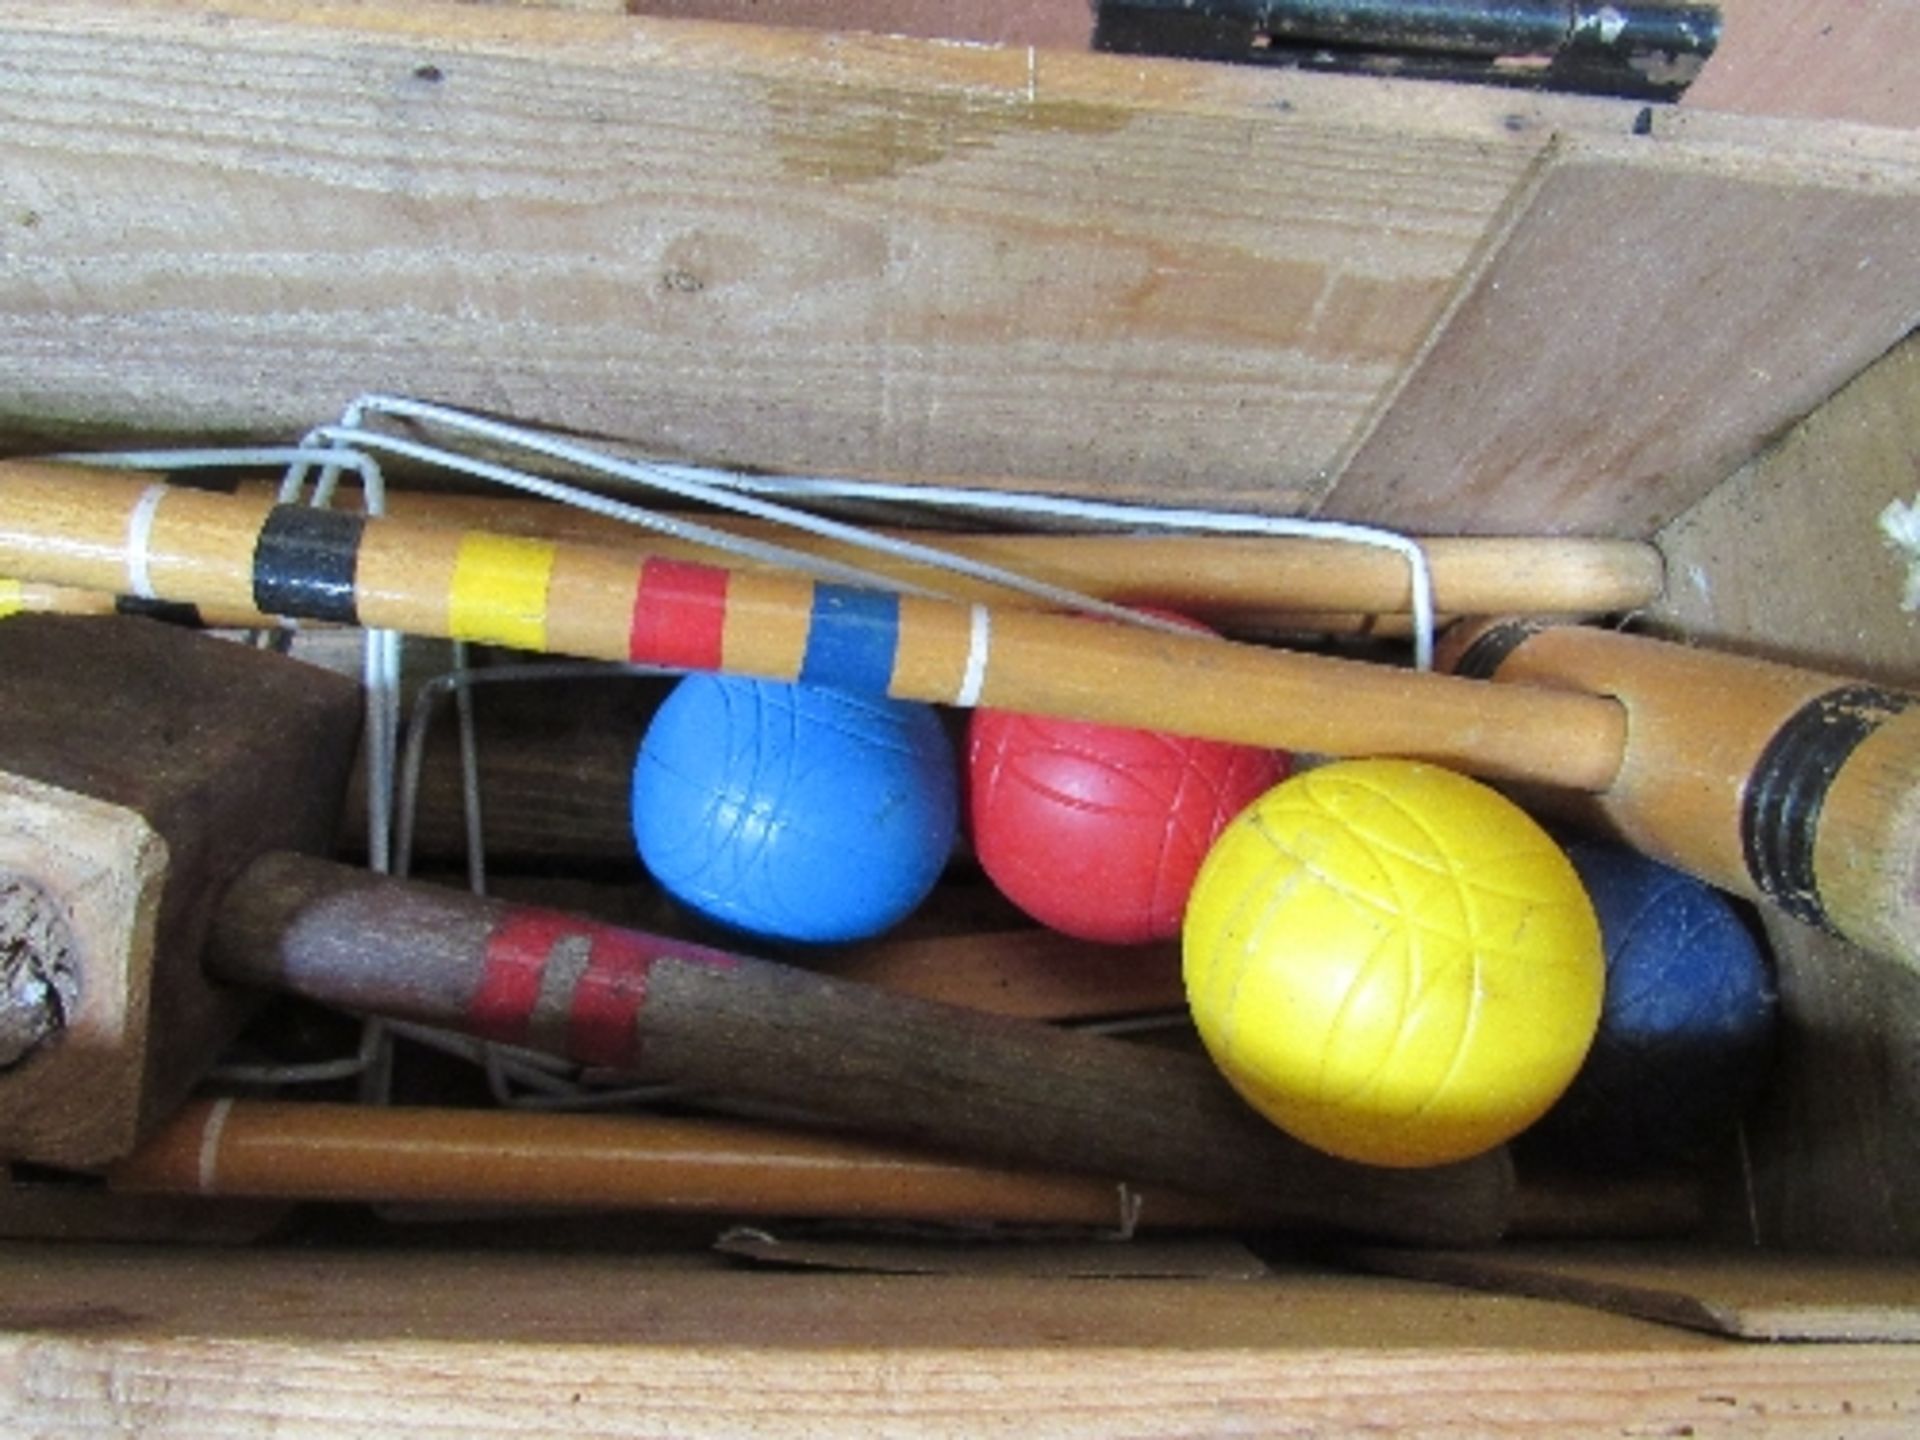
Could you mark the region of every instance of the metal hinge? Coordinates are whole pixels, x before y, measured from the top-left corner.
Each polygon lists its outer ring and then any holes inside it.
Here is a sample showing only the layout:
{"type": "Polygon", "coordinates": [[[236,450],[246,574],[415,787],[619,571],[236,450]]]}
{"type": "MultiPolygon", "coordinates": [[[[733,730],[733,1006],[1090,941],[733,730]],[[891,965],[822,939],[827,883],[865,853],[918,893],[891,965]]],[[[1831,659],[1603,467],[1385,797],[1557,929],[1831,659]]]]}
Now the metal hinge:
{"type": "Polygon", "coordinates": [[[1095,47],[1114,52],[1286,65],[1302,68],[1537,87],[1651,100],[1676,99],[1694,79],[1720,39],[1721,19],[1717,5],[1590,2],[1586,0],[1096,0],[1095,47]]]}

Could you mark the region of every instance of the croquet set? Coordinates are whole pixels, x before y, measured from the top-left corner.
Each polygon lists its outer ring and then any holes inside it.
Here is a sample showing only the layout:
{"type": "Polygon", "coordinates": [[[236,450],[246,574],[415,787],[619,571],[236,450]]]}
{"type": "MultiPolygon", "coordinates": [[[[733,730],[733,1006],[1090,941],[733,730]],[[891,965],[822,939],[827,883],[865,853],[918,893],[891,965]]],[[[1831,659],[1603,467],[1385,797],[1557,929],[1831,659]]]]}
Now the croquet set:
{"type": "Polygon", "coordinates": [[[0,5],[0,1383],[6,1433],[609,1435],[1899,1434],[1919,1383],[1920,674],[1916,654],[1920,118],[1897,63],[1920,39],[1897,6],[1086,0],[658,0],[5,0],[0,5]]]}
{"type": "MultiPolygon", "coordinates": [[[[13,1059],[0,1093],[18,1159],[155,1177],[147,1148],[193,1095],[202,1157],[188,1188],[218,1189],[226,1126],[264,1102],[297,1134],[302,1074],[284,1068],[264,1100],[221,1063],[252,997],[292,997],[366,1022],[355,1059],[424,1031],[565,1074],[581,1103],[679,1122],[741,1105],[943,1156],[1134,1186],[1130,1225],[1161,1223],[1150,1189],[1256,1228],[1448,1245],[1497,1241],[1519,1213],[1510,1145],[1553,1141],[1593,1177],[1703,1164],[1734,1136],[1770,1056],[1776,989],[1755,902],[1912,964],[1916,728],[1902,692],[1578,622],[1652,600],[1659,556],[1632,542],[1540,542],[1584,561],[1588,594],[1563,575],[1519,616],[1475,621],[1472,540],[1436,543],[1368,527],[1055,500],[1036,494],[728,475],[634,459],[424,402],[369,396],[286,451],[156,452],[10,461],[0,479],[0,567],[43,590],[0,633],[24,724],[13,727],[8,777],[28,802],[9,867],[13,1059]],[[630,820],[632,885],[656,892],[667,927],[647,931],[394,874],[394,820],[419,808],[417,767],[404,767],[394,632],[537,668],[531,686],[588,666],[666,686],[613,776],[576,772],[573,784],[615,791],[630,820]],[[910,926],[959,872],[1027,926],[1115,954],[1152,946],[1171,1005],[1160,1045],[913,995],[832,973],[831,954],[910,926]],[[939,530],[862,527],[820,509],[836,497],[934,515],[967,509],[1047,515],[1051,532],[987,530],[1040,573],[942,550],[939,530]],[[1373,601],[1410,632],[1358,657],[1322,642],[1229,639],[1242,614],[1335,632],[1373,566],[1373,601]],[[1172,551],[1185,568],[1174,596],[1110,557],[1125,598],[1079,594],[1053,576],[1105,553],[1172,551]],[[1302,569],[1251,597],[1206,584],[1212,545],[1226,558],[1302,569]],[[300,659],[303,637],[366,634],[359,684],[300,659]],[[341,859],[342,813],[353,754],[364,752],[365,864],[341,859]],[[466,493],[391,494],[379,456],[475,482],[466,493]],[[94,851],[65,841],[64,806],[117,821],[94,851]],[[656,484],[709,517],[651,507],[656,484]],[[278,459],[279,484],[239,483],[278,459]]],[[[372,1182],[340,1175],[311,1198],[366,1195],[372,1182]]],[[[380,1105],[428,1108],[393,1084],[389,1054],[380,1105]]],[[[736,1204],[760,1214],[749,1171],[736,1204]]]]}

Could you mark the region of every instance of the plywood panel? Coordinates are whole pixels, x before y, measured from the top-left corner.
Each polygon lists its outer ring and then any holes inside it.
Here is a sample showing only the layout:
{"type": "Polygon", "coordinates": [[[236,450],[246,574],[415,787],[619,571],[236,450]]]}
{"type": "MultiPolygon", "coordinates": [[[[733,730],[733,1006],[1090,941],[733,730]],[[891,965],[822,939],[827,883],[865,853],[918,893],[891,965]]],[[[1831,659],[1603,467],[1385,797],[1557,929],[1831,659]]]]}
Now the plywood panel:
{"type": "Polygon", "coordinates": [[[1920,338],[1898,346],[1749,465],[1660,532],[1658,544],[1668,561],[1668,593],[1653,615],[1663,625],[1709,643],[1815,668],[1837,668],[1885,684],[1920,689],[1920,614],[1901,608],[1908,564],[1882,534],[1878,516],[1892,502],[1913,503],[1920,492],[1920,338]],[[1784,572],[1794,575],[1791,588],[1776,583],[1784,572]]]}
{"type": "Polygon", "coordinates": [[[11,64],[0,94],[0,422],[31,433],[286,433],[328,416],[357,391],[383,387],[637,439],[720,460],[868,471],[1016,474],[1114,493],[1209,493],[1292,509],[1413,354],[1511,195],[1558,131],[1614,107],[1090,55],[946,45],[514,7],[18,0],[0,12],[0,47],[11,64]]]}
{"type": "Polygon", "coordinates": [[[1920,51],[1920,9],[1908,0],[1721,0],[1725,33],[1716,54],[1685,98],[1687,106],[1746,113],[1844,119],[1906,128],[1920,124],[1920,88],[1912,84],[1912,57],[1920,51]]]}
{"type": "Polygon", "coordinates": [[[1499,533],[1647,533],[1681,512],[1920,321],[1920,196],[1910,166],[1918,150],[1900,133],[1831,130],[1832,150],[1807,158],[1793,126],[1763,123],[1743,132],[1753,147],[1738,155],[1717,148],[1719,131],[1667,111],[1638,145],[1567,144],[1508,237],[1343,472],[1325,504],[1329,514],[1378,518],[1413,529],[1480,528],[1499,533]],[[1898,178],[1872,184],[1830,163],[1836,156],[1877,152],[1895,158],[1898,178]]]}

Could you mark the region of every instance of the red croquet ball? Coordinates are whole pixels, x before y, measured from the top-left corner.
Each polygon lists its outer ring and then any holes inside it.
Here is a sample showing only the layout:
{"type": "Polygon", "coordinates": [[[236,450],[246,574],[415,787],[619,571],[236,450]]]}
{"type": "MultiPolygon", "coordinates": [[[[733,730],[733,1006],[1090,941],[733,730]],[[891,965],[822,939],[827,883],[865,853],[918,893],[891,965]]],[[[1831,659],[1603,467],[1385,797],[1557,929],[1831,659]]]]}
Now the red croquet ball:
{"type": "Polygon", "coordinates": [[[970,821],[976,854],[990,879],[1003,894],[1032,918],[1059,932],[1097,942],[1132,945],[1177,936],[1189,891],[1210,844],[1232,818],[1287,775],[1291,762],[1282,752],[1154,732],[982,709],[971,719],[968,752],[970,821]]]}

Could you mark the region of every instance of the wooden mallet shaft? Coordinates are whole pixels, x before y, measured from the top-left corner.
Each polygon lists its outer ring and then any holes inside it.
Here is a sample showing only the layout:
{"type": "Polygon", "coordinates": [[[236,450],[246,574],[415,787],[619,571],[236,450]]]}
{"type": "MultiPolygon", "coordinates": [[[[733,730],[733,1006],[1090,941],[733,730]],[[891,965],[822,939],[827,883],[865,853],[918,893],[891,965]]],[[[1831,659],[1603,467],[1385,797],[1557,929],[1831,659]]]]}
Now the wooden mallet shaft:
{"type": "MultiPolygon", "coordinates": [[[[550,1208],[712,1213],[763,1217],[1121,1227],[1124,1213],[1122,1188],[1113,1180],[1047,1171],[993,1167],[870,1140],[737,1122],[674,1117],[376,1106],[219,1099],[192,1101],[139,1151],[106,1171],[109,1187],[122,1192],[343,1202],[475,1204],[550,1208]]],[[[1168,1190],[1131,1193],[1136,1223],[1149,1228],[1219,1227],[1259,1222],[1253,1210],[1168,1190]]]]}
{"type": "Polygon", "coordinates": [[[1206,1059],[883,992],[796,968],[285,854],[261,857],[234,884],[221,904],[205,963],[226,980],[283,990],[351,1011],[414,1020],[704,1092],[784,1107],[900,1140],[1015,1165],[1041,1166],[1170,1186],[1253,1205],[1277,1223],[1354,1231],[1414,1242],[1477,1243],[1498,1235],[1511,1208],[1513,1175],[1503,1151],[1432,1170],[1389,1170],[1341,1162],[1295,1142],[1244,1105],[1206,1059]]]}
{"type": "MultiPolygon", "coordinates": [[[[1244,631],[1405,636],[1410,626],[1412,583],[1404,557],[1379,549],[1291,536],[983,534],[874,526],[874,533],[938,549],[1115,603],[1160,606],[1244,631]]],[[[1636,609],[1658,598],[1664,583],[1663,561],[1653,545],[1621,539],[1562,537],[1427,537],[1420,540],[1439,614],[1596,615],[1636,609]]],[[[541,500],[397,490],[386,497],[388,515],[534,538],[616,546],[652,556],[765,570],[766,563],[644,530],[585,510],[541,500]]],[[[962,598],[1004,604],[1033,603],[1017,592],[924,563],[755,520],[702,515],[702,524],[962,598]]],[[[112,613],[117,602],[102,592],[0,579],[0,618],[16,611],[76,614],[112,613]]],[[[249,608],[202,615],[209,625],[249,626],[268,618],[249,608]]],[[[238,492],[271,504],[278,488],[249,483],[238,492]]]]}
{"type": "Polygon", "coordinates": [[[1449,633],[1437,659],[1455,671],[1542,693],[1571,692],[1611,696],[1626,708],[1630,739],[1617,777],[1601,792],[1540,799],[1718,886],[1763,901],[1885,956],[1920,965],[1920,697],[1843,677],[1606,630],[1509,619],[1480,622],[1449,633]]]}
{"type": "Polygon", "coordinates": [[[603,548],[274,505],[268,500],[165,487],[143,476],[13,461],[0,466],[0,573],[203,606],[254,606],[267,613],[366,625],[582,657],[715,670],[967,707],[982,705],[1315,753],[1408,755],[1486,775],[1600,789],[1618,772],[1625,740],[1623,711],[1598,696],[1528,692],[1432,675],[1013,608],[903,597],[771,573],[747,573],[603,548]]]}
{"type": "MultiPolygon", "coordinates": [[[[968,533],[876,526],[874,533],[928,546],[1117,603],[1163,606],[1202,618],[1253,616],[1277,625],[1296,614],[1345,629],[1373,616],[1407,615],[1413,603],[1406,560],[1391,551],[1312,538],[1135,534],[968,533]]],[[[1659,598],[1665,581],[1662,557],[1647,542],[1576,537],[1428,537],[1421,540],[1438,611],[1460,614],[1600,614],[1637,609],[1659,598]]],[[[750,569],[767,568],[745,557],[717,557],[711,548],[662,536],[577,508],[519,497],[473,496],[434,491],[394,491],[386,499],[392,517],[542,539],[639,548],[657,556],[750,569]]],[[[923,586],[937,585],[954,598],[1009,603],[1005,589],[917,562],[751,518],[701,515],[704,525],[923,586]]],[[[272,492],[249,484],[239,493],[272,501],[272,492]]]]}
{"type": "MultiPolygon", "coordinates": [[[[368,1105],[220,1098],[191,1101],[135,1153],[107,1168],[104,1180],[117,1193],[379,1204],[432,1204],[967,1224],[1157,1229],[1256,1228],[1268,1218],[1252,1205],[1047,1170],[995,1167],[858,1137],[730,1120],[654,1115],[368,1105]]],[[[1687,1234],[1703,1224],[1703,1185],[1697,1176],[1611,1177],[1523,1176],[1516,1195],[1511,1235],[1577,1237],[1687,1234]]]]}

